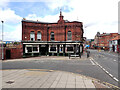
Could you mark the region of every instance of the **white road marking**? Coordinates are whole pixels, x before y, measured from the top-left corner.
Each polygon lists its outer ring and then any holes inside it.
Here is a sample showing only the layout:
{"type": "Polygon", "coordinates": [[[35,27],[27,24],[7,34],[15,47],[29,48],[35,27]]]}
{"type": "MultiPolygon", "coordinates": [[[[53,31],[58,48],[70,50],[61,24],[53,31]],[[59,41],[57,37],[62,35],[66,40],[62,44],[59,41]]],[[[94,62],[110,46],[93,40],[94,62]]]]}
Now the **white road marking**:
{"type": "Polygon", "coordinates": [[[90,59],[95,60],[93,58],[90,59]]]}
{"type": "Polygon", "coordinates": [[[114,61],[116,61],[115,59],[114,61]]]}
{"type": "Polygon", "coordinates": [[[98,65],[102,68],[104,68],[100,65],[98,65]]]}
{"type": "Polygon", "coordinates": [[[113,75],[109,73],[110,76],[113,77],[113,75]]]}
{"type": "Polygon", "coordinates": [[[106,73],[110,73],[109,72],[105,70],[106,73]]]}
{"type": "Polygon", "coordinates": [[[95,65],[95,64],[90,58],[90,62],[93,64],[91,65],[95,65]]]}
{"type": "Polygon", "coordinates": [[[105,71],[104,67],[103,70],[105,71]]]}
{"type": "MultiPolygon", "coordinates": [[[[117,81],[117,82],[120,81],[115,77],[111,74],[104,68],[99,64],[96,61],[94,61],[94,63],[95,63],[104,71],[111,77],[116,81],[117,81]]],[[[92,58],[90,59],[93,62],[92,60],[95,60],[92,58]],[[92,59],[92,60],[91,59],[92,59]]]]}
{"type": "Polygon", "coordinates": [[[113,79],[117,81],[120,81],[118,79],[114,77],[113,79]]]}

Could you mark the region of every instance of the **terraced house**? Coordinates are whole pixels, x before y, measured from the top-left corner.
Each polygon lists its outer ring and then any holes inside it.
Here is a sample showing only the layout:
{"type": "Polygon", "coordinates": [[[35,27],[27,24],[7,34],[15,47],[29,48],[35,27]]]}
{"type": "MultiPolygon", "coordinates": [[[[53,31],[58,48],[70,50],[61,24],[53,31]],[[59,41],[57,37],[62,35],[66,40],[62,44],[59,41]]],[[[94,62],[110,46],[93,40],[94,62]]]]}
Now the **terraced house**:
{"type": "Polygon", "coordinates": [[[26,20],[25,17],[22,21],[22,39],[23,49],[23,53],[26,57],[28,54],[28,56],[45,55],[50,55],[48,56],[55,55],[59,55],[64,56],[69,54],[70,53],[77,54],[81,52],[82,54],[83,50],[83,32],[84,34],[83,28],[83,24],[82,22],[74,21],[71,22],[67,20],[62,19],[65,17],[62,14],[61,10],[60,13],[59,20],[55,23],[42,22],[38,21],[26,20]]]}

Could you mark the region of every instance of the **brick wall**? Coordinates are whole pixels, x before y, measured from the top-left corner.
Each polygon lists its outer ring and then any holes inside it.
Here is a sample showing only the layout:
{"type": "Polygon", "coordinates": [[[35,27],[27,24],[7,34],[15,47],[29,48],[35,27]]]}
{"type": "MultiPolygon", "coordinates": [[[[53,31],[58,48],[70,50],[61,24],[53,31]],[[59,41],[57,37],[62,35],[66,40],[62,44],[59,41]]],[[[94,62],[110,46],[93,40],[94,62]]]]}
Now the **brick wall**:
{"type": "Polygon", "coordinates": [[[7,55],[6,53],[8,49],[10,51],[10,55],[9,53],[10,57],[9,59],[15,59],[22,58],[23,54],[23,52],[22,45],[16,45],[18,46],[10,47],[4,47],[4,60],[6,60],[8,56],[7,55]]]}
{"type": "Polygon", "coordinates": [[[48,27],[47,23],[46,25],[44,25],[36,23],[34,23],[22,22],[22,40],[28,40],[29,42],[30,38],[30,32],[33,31],[35,32],[35,40],[37,40],[37,32],[40,31],[42,36],[42,41],[47,41],[47,28],[48,30],[48,35],[49,33],[48,39],[50,42],[50,33],[53,32],[54,32],[55,40],[56,41],[65,41],[65,36],[67,41],[67,32],[70,31],[72,32],[72,41],[76,41],[77,40],[81,41],[83,36],[83,32],[81,23],[77,23],[73,22],[74,23],[68,23],[66,24],[67,26],[65,29],[65,24],[57,24],[58,23],[54,24],[52,24],[50,25],[49,23],[49,30],[48,27]],[[66,32],[66,36],[65,34],[66,32]]]}
{"type": "Polygon", "coordinates": [[[23,52],[21,48],[12,48],[10,49],[11,51],[11,59],[13,59],[22,58],[23,52]]]}

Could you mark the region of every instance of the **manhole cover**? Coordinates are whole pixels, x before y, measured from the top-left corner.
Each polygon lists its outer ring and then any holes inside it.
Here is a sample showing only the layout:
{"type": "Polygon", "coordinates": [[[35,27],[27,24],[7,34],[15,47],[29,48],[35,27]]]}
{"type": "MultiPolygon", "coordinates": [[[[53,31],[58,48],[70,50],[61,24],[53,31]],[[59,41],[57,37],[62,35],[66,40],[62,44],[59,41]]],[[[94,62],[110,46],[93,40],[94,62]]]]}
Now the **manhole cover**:
{"type": "Polygon", "coordinates": [[[14,80],[10,80],[5,83],[11,84],[15,82],[14,80]]]}

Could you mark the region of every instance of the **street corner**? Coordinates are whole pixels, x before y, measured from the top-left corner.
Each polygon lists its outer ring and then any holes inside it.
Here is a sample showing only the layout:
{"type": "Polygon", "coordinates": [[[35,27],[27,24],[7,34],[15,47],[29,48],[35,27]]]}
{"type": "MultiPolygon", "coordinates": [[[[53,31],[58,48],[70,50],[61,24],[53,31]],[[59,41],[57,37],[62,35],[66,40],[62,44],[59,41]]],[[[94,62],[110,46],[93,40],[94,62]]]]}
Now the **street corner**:
{"type": "Polygon", "coordinates": [[[100,90],[98,89],[105,89],[110,90],[108,89],[112,90],[110,89],[116,90],[120,90],[120,87],[114,85],[106,82],[103,82],[99,80],[94,80],[92,81],[96,88],[96,89],[100,90]]]}
{"type": "MultiPolygon", "coordinates": [[[[80,78],[82,78],[84,82],[84,83],[86,86],[86,88],[90,89],[88,88],[92,88],[96,90],[102,90],[103,89],[107,90],[111,89],[109,90],[113,89],[118,90],[120,89],[120,87],[114,85],[103,81],[99,80],[95,78],[84,75],[81,74],[71,73],[71,75],[76,75],[76,77],[80,78]],[[93,84],[94,88],[89,86],[89,84],[93,84]]],[[[77,78],[76,79],[76,81],[79,81],[77,78]]],[[[70,73],[70,72],[69,71],[69,73],[70,73]]],[[[82,86],[82,88],[83,88],[83,87],[82,86]]]]}

